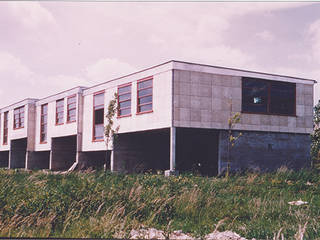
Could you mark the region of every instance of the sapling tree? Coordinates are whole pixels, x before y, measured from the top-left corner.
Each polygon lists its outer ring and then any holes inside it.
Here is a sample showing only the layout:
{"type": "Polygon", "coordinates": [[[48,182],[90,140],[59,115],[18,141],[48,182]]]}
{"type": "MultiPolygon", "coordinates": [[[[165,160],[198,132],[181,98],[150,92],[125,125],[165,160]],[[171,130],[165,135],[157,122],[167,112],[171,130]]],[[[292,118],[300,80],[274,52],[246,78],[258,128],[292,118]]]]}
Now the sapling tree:
{"type": "Polygon", "coordinates": [[[320,99],[318,103],[314,108],[314,114],[313,118],[314,126],[314,131],[311,135],[311,139],[312,141],[311,146],[311,150],[312,164],[314,168],[320,168],[320,99]]]}
{"type": "Polygon", "coordinates": [[[117,113],[118,109],[118,95],[116,92],[113,97],[113,99],[111,99],[108,105],[107,111],[106,115],[107,123],[105,127],[105,135],[107,150],[109,150],[113,151],[116,134],[118,133],[120,126],[121,125],[115,126],[114,125],[114,119],[117,113]]]}
{"type": "Polygon", "coordinates": [[[230,172],[231,156],[230,151],[231,153],[231,149],[235,146],[236,142],[241,135],[242,137],[242,133],[240,132],[237,136],[235,135],[234,134],[233,130],[236,124],[240,122],[241,118],[241,113],[237,112],[232,112],[232,98],[229,103],[230,107],[230,115],[228,121],[228,132],[227,151],[227,162],[226,177],[228,177],[230,172]]]}

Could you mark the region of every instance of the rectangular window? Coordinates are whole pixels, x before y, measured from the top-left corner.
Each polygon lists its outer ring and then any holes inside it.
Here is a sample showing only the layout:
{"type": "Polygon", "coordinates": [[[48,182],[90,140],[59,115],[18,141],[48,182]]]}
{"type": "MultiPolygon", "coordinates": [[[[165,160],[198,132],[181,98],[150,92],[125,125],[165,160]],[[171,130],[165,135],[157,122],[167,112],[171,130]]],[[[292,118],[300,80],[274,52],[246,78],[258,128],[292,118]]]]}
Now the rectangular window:
{"type": "Polygon", "coordinates": [[[104,92],[94,93],[93,100],[93,141],[100,141],[104,139],[104,92]]]}
{"type": "Polygon", "coordinates": [[[72,122],[75,122],[76,120],[76,95],[74,95],[67,98],[67,121],[68,123],[72,122]]]}
{"type": "Polygon", "coordinates": [[[8,111],[4,113],[4,117],[3,130],[3,143],[4,145],[8,143],[8,111]]]}
{"type": "Polygon", "coordinates": [[[153,85],[153,78],[151,77],[144,79],[138,81],[137,86],[137,113],[141,113],[152,112],[152,105],[153,85]]]}
{"type": "Polygon", "coordinates": [[[63,124],[64,120],[64,99],[61,99],[56,101],[56,125],[63,124]]]}
{"type": "Polygon", "coordinates": [[[41,113],[40,130],[40,143],[46,143],[47,141],[47,122],[48,108],[48,104],[43,104],[45,105],[41,105],[41,113]]]}
{"type": "Polygon", "coordinates": [[[261,79],[252,78],[244,77],[242,80],[242,111],[248,113],[274,114],[275,115],[286,115],[290,116],[295,115],[296,108],[295,97],[295,91],[296,87],[295,83],[280,82],[261,79]]]}
{"type": "Polygon", "coordinates": [[[13,128],[16,129],[23,128],[24,126],[24,106],[14,109],[14,124],[13,128]]]}
{"type": "Polygon", "coordinates": [[[118,86],[118,117],[131,116],[131,83],[128,84],[120,86],[118,86]]]}

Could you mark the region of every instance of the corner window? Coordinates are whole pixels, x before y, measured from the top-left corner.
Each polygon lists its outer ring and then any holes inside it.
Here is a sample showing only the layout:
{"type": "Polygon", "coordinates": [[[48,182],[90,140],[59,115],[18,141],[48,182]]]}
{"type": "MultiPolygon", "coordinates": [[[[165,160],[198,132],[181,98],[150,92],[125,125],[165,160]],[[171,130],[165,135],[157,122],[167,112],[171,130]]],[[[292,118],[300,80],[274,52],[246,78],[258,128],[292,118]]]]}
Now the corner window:
{"type": "Polygon", "coordinates": [[[74,95],[67,98],[67,121],[68,123],[76,121],[76,95],[74,95]]]}
{"type": "Polygon", "coordinates": [[[260,79],[243,77],[242,80],[242,111],[248,113],[274,114],[275,115],[295,115],[295,91],[296,85],[293,83],[281,82],[275,81],[271,81],[260,79]]]}
{"type": "Polygon", "coordinates": [[[13,128],[16,129],[23,128],[24,126],[24,107],[25,106],[14,109],[14,124],[13,128]]]}
{"type": "Polygon", "coordinates": [[[40,143],[46,143],[47,139],[47,124],[48,104],[43,104],[45,105],[41,105],[41,112],[40,129],[40,143]]]}
{"type": "Polygon", "coordinates": [[[57,125],[62,124],[63,124],[64,120],[64,99],[61,99],[56,101],[56,123],[57,125]]]}
{"type": "Polygon", "coordinates": [[[117,113],[118,117],[130,116],[131,114],[131,83],[124,85],[118,87],[118,111],[117,113]]]}
{"type": "Polygon", "coordinates": [[[141,80],[139,80],[137,84],[137,113],[141,113],[152,112],[153,96],[153,78],[151,77],[141,80]]]}
{"type": "Polygon", "coordinates": [[[94,97],[93,102],[93,140],[96,141],[100,141],[104,139],[104,92],[99,92],[101,93],[95,93],[93,97],[94,97]]]}
{"type": "Polygon", "coordinates": [[[5,146],[8,142],[8,111],[4,113],[4,117],[3,130],[3,143],[5,146]]]}

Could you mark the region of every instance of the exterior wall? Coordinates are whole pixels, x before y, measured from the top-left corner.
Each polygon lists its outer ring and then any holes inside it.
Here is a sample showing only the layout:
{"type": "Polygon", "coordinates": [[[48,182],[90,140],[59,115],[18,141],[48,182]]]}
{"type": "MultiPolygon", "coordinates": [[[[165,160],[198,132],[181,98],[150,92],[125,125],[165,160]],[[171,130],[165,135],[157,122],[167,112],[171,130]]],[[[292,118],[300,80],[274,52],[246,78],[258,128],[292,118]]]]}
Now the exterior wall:
{"type": "MultiPolygon", "coordinates": [[[[307,168],[311,166],[310,149],[311,140],[308,134],[276,133],[267,132],[241,131],[242,135],[237,141],[234,147],[230,151],[230,167],[232,171],[248,169],[266,171],[272,171],[284,166],[295,170],[303,168],[307,168]]],[[[227,131],[220,131],[219,144],[219,173],[223,172],[227,167],[228,155],[227,148],[228,136],[227,131]]],[[[235,132],[235,136],[239,134],[239,132],[235,132]]]]}
{"type": "Polygon", "coordinates": [[[78,94],[79,88],[77,88],[61,93],[49,98],[38,101],[36,105],[36,109],[35,142],[35,151],[46,151],[51,150],[51,138],[67,136],[76,135],[78,130],[78,116],[79,102],[79,98],[81,98],[81,94],[78,94]],[[46,143],[40,143],[41,111],[41,105],[48,103],[47,128],[47,139],[46,143]],[[76,97],[77,101],[76,106],[77,104],[76,117],[77,121],[69,123],[67,123],[67,98],[73,95],[77,93],[76,97]],[[64,120],[63,124],[56,125],[56,101],[63,98],[64,100],[64,120]]]}
{"type": "MultiPolygon", "coordinates": [[[[221,129],[228,129],[228,120],[230,116],[230,112],[241,112],[242,97],[241,76],[236,76],[220,75],[209,73],[181,70],[174,70],[174,113],[173,118],[175,127],[197,127],[221,129]]],[[[302,133],[311,133],[313,130],[312,120],[313,96],[313,84],[308,84],[296,83],[296,116],[285,116],[254,114],[241,114],[241,122],[235,126],[235,129],[244,130],[302,133]]]]}
{"type": "MultiPolygon", "coordinates": [[[[119,85],[132,82],[131,116],[127,117],[117,118],[115,121],[114,126],[120,126],[119,133],[140,131],[170,127],[171,126],[172,112],[172,70],[164,70],[164,72],[156,73],[158,72],[145,72],[120,79],[114,82],[111,82],[94,89],[89,89],[84,92],[84,105],[83,126],[83,142],[82,151],[91,151],[108,150],[104,141],[92,141],[93,137],[93,94],[98,91],[105,90],[105,113],[110,100],[111,100],[119,85]],[[153,113],[137,114],[137,81],[149,76],[153,76],[153,113]]],[[[104,123],[106,126],[106,118],[104,123]]]]}

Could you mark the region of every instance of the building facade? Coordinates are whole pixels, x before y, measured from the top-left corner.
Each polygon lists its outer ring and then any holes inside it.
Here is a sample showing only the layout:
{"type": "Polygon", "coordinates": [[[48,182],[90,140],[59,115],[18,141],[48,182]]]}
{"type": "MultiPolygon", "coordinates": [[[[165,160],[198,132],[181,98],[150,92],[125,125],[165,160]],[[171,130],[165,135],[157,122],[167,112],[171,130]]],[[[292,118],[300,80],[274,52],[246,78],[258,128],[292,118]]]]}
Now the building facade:
{"type": "Polygon", "coordinates": [[[285,164],[289,168],[297,169],[310,166],[310,134],[313,130],[312,116],[313,112],[313,90],[314,80],[183,62],[179,61],[170,61],[147,69],[88,88],[77,87],[43,99],[28,99],[4,108],[0,110],[0,161],[1,167],[36,169],[66,170],[76,162],[79,168],[100,167],[106,164],[112,171],[129,172],[139,172],[152,169],[157,170],[185,171],[196,170],[205,175],[215,175],[223,171],[229,161],[233,170],[246,169],[274,170],[285,164]],[[107,124],[105,116],[109,102],[113,99],[115,92],[118,96],[118,109],[114,125],[120,128],[114,143],[112,154],[106,144],[103,127],[107,124]],[[228,149],[229,130],[228,119],[236,112],[241,112],[240,121],[233,127],[233,134],[241,134],[234,146],[228,149]]]}

